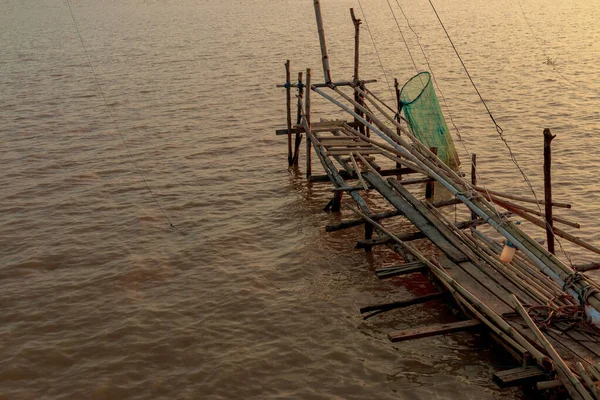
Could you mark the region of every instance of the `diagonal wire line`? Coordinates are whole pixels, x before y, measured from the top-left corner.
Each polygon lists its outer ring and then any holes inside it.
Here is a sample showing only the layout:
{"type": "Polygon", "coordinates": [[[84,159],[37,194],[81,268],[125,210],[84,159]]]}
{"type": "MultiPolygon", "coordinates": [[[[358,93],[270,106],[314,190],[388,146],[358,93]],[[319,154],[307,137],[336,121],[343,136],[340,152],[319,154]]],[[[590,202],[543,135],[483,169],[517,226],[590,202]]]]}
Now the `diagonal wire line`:
{"type": "Polygon", "coordinates": [[[105,94],[100,84],[89,55],[73,12],[70,0],[67,0],[67,2],[72,19],[80,40],[88,62],[89,67],[94,77],[95,82],[100,92],[106,108],[110,116],[111,120],[119,134],[126,149],[130,159],[143,181],[146,188],[163,215],[166,219],[171,227],[177,229],[171,221],[149,185],[145,177],[141,171],[136,160],[131,151],[119,125],[114,117],[111,109],[108,104],[105,94]]]}

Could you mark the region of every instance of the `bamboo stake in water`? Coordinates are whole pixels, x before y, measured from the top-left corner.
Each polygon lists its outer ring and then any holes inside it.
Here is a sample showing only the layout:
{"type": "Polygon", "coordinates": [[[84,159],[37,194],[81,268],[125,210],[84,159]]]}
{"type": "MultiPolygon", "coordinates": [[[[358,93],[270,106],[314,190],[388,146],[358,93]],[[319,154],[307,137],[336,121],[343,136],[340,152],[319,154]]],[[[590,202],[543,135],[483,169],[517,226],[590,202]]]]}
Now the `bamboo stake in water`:
{"type": "Polygon", "coordinates": [[[292,151],[292,137],[291,130],[292,126],[291,121],[291,89],[290,84],[291,86],[290,65],[290,60],[287,60],[285,64],[286,74],[286,104],[287,118],[288,140],[288,166],[292,167],[292,160],[293,156],[292,151]]]}
{"type": "MultiPolygon", "coordinates": [[[[328,53],[322,16],[321,12],[320,1],[318,0],[314,0],[314,6],[317,25],[322,56],[322,60],[323,68],[325,83],[328,84],[332,82],[331,70],[330,66],[328,53]]],[[[308,85],[309,89],[310,91],[310,85],[308,85]]]]}
{"type": "MultiPolygon", "coordinates": [[[[312,77],[311,70],[310,68],[306,70],[306,83],[307,87],[305,99],[305,114],[306,124],[309,130],[311,127],[311,105],[310,101],[311,89],[311,79],[312,77]]],[[[307,180],[312,174],[312,162],[311,143],[311,139],[307,134],[306,143],[306,174],[307,180]]]]}
{"type": "Polygon", "coordinates": [[[552,191],[551,174],[551,141],[556,137],[551,134],[550,129],[546,128],[543,132],[544,138],[544,164],[543,168],[544,172],[544,182],[545,204],[545,219],[548,251],[553,254],[555,254],[555,239],[553,229],[552,191]]]}

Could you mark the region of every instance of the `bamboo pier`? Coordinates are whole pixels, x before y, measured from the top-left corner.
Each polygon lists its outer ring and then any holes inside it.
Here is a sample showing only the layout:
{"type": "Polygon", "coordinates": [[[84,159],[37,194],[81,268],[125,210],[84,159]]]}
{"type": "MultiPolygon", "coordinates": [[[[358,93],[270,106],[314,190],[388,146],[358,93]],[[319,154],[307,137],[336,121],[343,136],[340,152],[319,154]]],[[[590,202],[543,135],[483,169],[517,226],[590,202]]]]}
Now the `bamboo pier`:
{"type": "Polygon", "coordinates": [[[451,299],[462,318],[453,323],[422,327],[399,332],[388,332],[389,341],[406,340],[469,329],[478,329],[486,332],[514,358],[518,367],[496,373],[494,379],[500,386],[535,385],[540,390],[563,391],[574,399],[600,399],[600,286],[582,273],[600,266],[597,262],[575,268],[554,255],[555,235],[570,241],[587,251],[600,255],[600,249],[554,226],[561,224],[577,229],[580,224],[552,215],[553,207],[571,208],[569,204],[556,202],[552,199],[550,172],[550,141],[554,138],[549,129],[545,130],[544,174],[546,183],[544,200],[490,190],[477,185],[475,155],[472,156],[471,176],[465,176],[445,164],[436,154],[436,149],[428,147],[417,139],[399,115],[400,104],[387,105],[366,86],[375,81],[359,79],[359,35],[361,22],[351,9],[351,18],[355,28],[354,76],[352,80],[333,81],[319,0],[314,2],[321,52],[324,83],[314,83],[311,68],[299,73],[297,83],[292,83],[290,61],[285,62],[285,84],[277,85],[286,89],[287,127],[275,132],[288,138],[288,166],[297,168],[302,139],[305,143],[306,179],[313,184],[331,183],[331,199],[324,209],[331,212],[351,211],[355,217],[326,227],[328,232],[364,225],[364,238],[359,239],[356,247],[369,251],[376,246],[387,246],[398,255],[398,264],[376,270],[377,278],[389,279],[410,274],[426,274],[438,291],[412,299],[363,307],[360,311],[370,318],[392,309],[425,302],[442,297],[451,299]],[[344,111],[347,118],[312,121],[311,99],[320,96],[344,111]],[[531,222],[547,232],[548,250],[520,229],[513,220],[516,216],[531,222]],[[481,226],[495,231],[518,250],[510,262],[500,257],[506,245],[490,236],[481,226]],[[443,208],[452,205],[464,208],[467,220],[454,223],[445,216],[443,208]],[[394,233],[389,223],[399,219],[408,220],[417,230],[411,233],[394,233]],[[433,255],[423,254],[410,243],[415,240],[428,240],[439,250],[433,255]],[[297,92],[296,123],[292,123],[292,91],[297,92]],[[450,195],[448,199],[435,201],[434,190],[443,190],[450,195]],[[545,205],[545,212],[537,211],[521,203],[545,205]],[[417,185],[426,186],[423,198],[415,194],[417,185]],[[322,173],[313,170],[313,159],[321,165],[322,173]],[[368,204],[378,204],[377,210],[368,204]]]}

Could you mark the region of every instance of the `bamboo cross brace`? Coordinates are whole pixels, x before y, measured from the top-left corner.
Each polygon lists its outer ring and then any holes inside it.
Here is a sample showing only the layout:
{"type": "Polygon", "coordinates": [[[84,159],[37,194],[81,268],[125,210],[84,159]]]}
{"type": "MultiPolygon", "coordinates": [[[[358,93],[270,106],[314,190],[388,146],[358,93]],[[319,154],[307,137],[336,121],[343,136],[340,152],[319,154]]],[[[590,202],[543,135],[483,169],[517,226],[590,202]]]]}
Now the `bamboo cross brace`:
{"type": "MultiPolygon", "coordinates": [[[[353,153],[349,153],[349,157],[355,170],[355,173],[357,176],[361,185],[363,186],[364,190],[369,190],[369,187],[364,180],[355,158],[354,157],[353,153]]],[[[360,154],[357,151],[356,155],[360,154]]],[[[366,164],[369,165],[371,164],[366,164]]]]}

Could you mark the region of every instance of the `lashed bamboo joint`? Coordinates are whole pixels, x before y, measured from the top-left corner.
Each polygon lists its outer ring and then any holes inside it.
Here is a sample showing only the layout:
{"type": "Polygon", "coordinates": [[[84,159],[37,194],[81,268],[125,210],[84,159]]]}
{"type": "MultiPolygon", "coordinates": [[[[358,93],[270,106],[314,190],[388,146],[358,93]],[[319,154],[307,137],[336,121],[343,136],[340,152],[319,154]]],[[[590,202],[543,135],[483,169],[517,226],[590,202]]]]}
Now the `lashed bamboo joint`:
{"type": "MultiPolygon", "coordinates": [[[[314,0],[321,51],[325,84],[311,85],[311,69],[306,70],[306,86],[300,75],[297,85],[290,83],[289,61],[286,65],[286,83],[278,86],[286,87],[287,128],[277,131],[288,135],[288,163],[298,165],[299,139],[306,137],[306,175],[309,182],[332,182],[332,199],[324,209],[335,212],[351,212],[358,217],[327,226],[327,232],[364,226],[364,239],[360,239],[358,247],[370,250],[375,246],[387,246],[398,254],[401,264],[376,270],[379,278],[387,278],[417,273],[425,273],[462,312],[464,321],[388,334],[393,341],[482,327],[522,365],[534,363],[538,368],[522,369],[498,375],[513,383],[544,379],[538,386],[542,388],[564,387],[574,399],[598,398],[600,394],[594,380],[599,380],[600,344],[597,339],[600,334],[600,297],[599,286],[552,254],[554,236],[562,237],[590,251],[600,254],[600,249],[553,226],[555,222],[579,229],[578,224],[567,219],[553,217],[552,207],[570,208],[569,204],[554,201],[549,194],[550,177],[548,172],[546,198],[542,201],[477,186],[475,155],[469,180],[436,157],[436,151],[421,143],[401,121],[399,103],[390,107],[365,87],[370,81],[359,80],[359,21],[351,11],[355,32],[354,76],[352,80],[333,83],[319,1],[314,0]],[[311,93],[315,93],[348,114],[346,119],[311,121],[311,93]],[[509,220],[514,214],[548,231],[550,252],[509,220]],[[501,262],[502,244],[475,227],[483,225],[491,227],[519,250],[510,262],[501,262]],[[456,223],[448,220],[441,208],[449,205],[462,206],[471,213],[471,220],[456,223]],[[414,225],[418,230],[411,233],[395,234],[383,224],[392,219],[402,218],[414,225]],[[427,239],[440,250],[439,256],[425,256],[406,242],[427,239]],[[297,89],[297,124],[291,125],[291,88],[297,89]],[[533,313],[541,308],[566,318],[549,317],[541,322],[533,313]],[[324,171],[324,175],[313,175],[312,153],[324,171]],[[519,203],[545,204],[545,214],[519,203]],[[406,187],[415,188],[418,183],[427,189],[422,197],[406,187]],[[369,206],[374,203],[387,205],[386,212],[376,211],[369,206]],[[297,134],[294,149],[291,134],[297,134]],[[405,179],[408,174],[419,176],[405,179]],[[556,374],[559,382],[551,381],[556,374]]],[[[411,306],[442,297],[438,292],[416,298],[363,308],[362,312],[373,311],[369,317],[400,307],[411,306]]],[[[549,148],[549,130],[544,132],[549,148]]]]}

